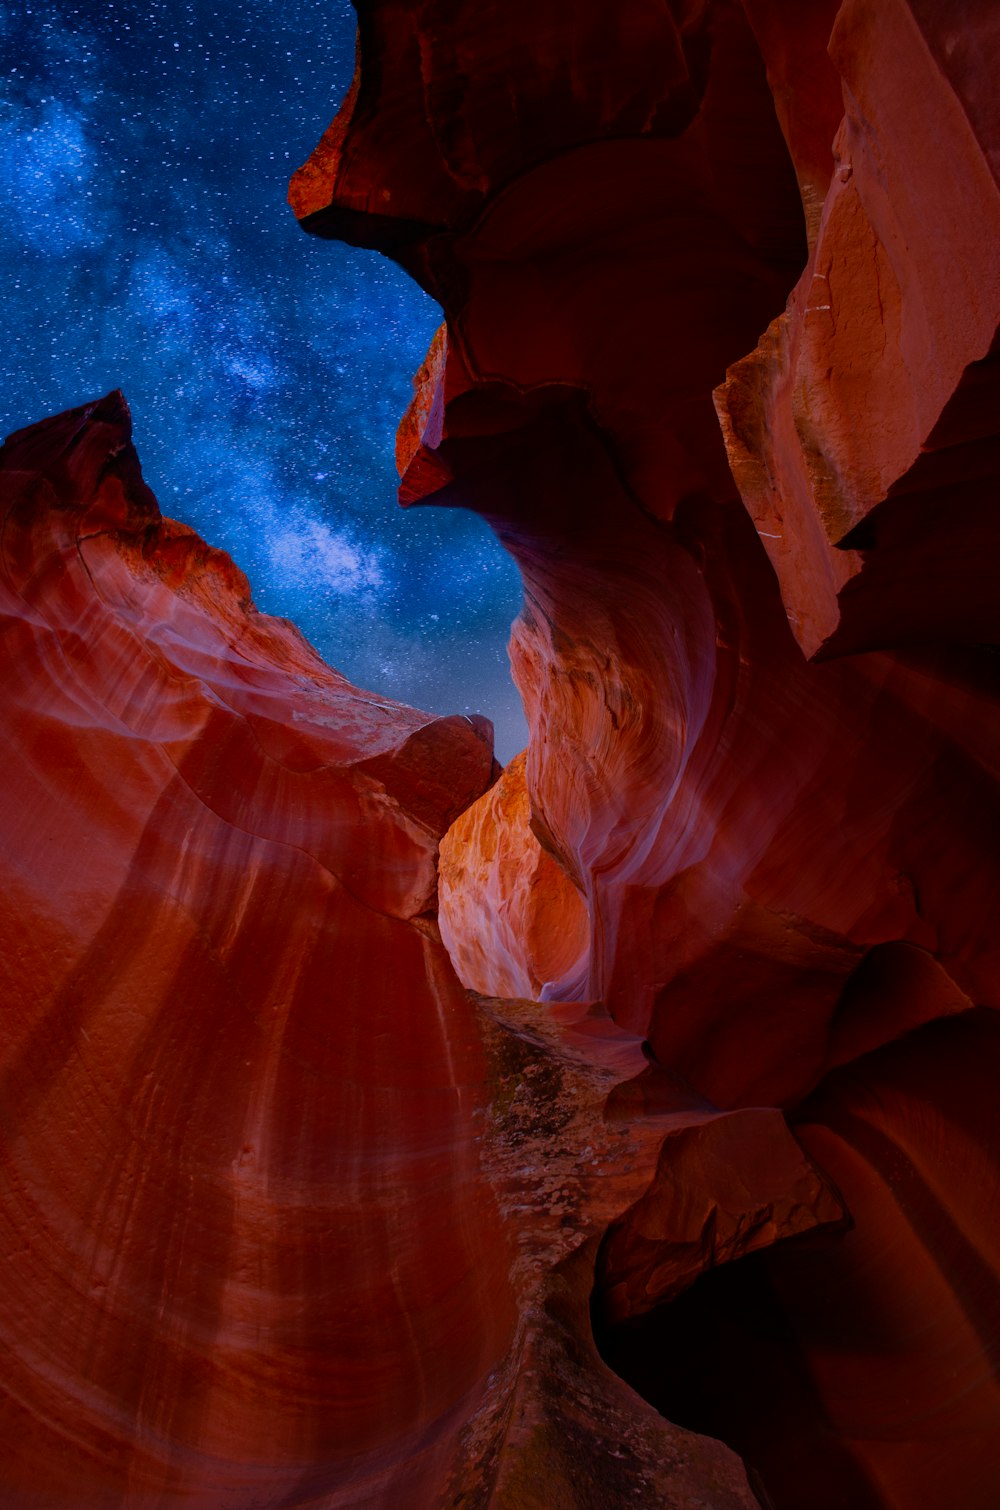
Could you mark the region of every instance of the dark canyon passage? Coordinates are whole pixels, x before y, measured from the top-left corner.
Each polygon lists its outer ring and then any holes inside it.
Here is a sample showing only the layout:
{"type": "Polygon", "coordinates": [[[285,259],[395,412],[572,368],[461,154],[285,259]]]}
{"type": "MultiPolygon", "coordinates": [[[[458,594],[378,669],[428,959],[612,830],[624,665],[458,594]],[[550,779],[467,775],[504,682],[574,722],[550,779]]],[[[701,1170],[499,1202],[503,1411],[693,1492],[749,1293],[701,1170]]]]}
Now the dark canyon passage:
{"type": "Polygon", "coordinates": [[[530,729],[526,753],[498,771],[486,720],[424,714],[347,683],[286,623],[257,611],[238,565],[160,512],[139,471],[126,401],[117,393],[18,432],[0,453],[5,770],[0,925],[4,974],[0,1483],[10,1507],[395,1507],[992,1510],[1000,1500],[997,1270],[1000,726],[995,592],[998,28],[985,3],[588,0],[375,0],[359,6],[358,74],[336,118],[290,188],[306,231],[387,254],[445,311],[397,434],[401,502],[478,513],[516,561],[525,591],[510,650],[530,729]]]}

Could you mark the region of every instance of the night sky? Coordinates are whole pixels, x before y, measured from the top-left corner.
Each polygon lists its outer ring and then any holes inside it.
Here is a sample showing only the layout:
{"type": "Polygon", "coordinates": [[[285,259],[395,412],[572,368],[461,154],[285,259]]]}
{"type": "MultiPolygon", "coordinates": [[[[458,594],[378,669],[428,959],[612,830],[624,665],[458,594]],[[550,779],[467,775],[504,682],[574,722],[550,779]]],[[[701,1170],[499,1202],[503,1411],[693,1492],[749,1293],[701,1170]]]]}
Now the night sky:
{"type": "Polygon", "coordinates": [[[264,0],[12,5],[0,0],[0,165],[3,363],[0,427],[3,433],[121,386],[130,404],[143,470],[163,509],[231,553],[250,579],[260,608],[293,618],[328,661],[361,685],[435,712],[484,712],[496,722],[498,755],[505,761],[527,741],[522,714],[509,675],[504,644],[521,596],[516,569],[480,520],[459,510],[398,509],[392,438],[441,310],[403,273],[380,255],[305,236],[285,203],[289,175],[310,153],[335,112],[353,73],[355,14],[347,0],[264,0]]]}

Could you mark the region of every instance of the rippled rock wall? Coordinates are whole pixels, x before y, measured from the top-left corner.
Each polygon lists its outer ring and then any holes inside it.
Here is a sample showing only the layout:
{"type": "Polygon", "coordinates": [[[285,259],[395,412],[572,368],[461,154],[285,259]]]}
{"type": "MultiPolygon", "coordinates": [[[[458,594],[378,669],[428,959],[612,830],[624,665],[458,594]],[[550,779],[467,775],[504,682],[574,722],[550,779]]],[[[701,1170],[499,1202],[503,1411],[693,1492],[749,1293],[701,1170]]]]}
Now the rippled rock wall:
{"type": "Polygon", "coordinates": [[[526,596],[510,647],[532,737],[498,781],[486,721],[432,718],[349,686],[286,624],[257,613],[234,563],[161,515],[139,473],[125,400],[115,394],[12,436],[0,454],[5,781],[0,801],[0,958],[3,962],[0,1497],[11,1510],[390,1506],[850,1510],[992,1510],[1000,1500],[998,1187],[1000,715],[996,619],[997,23],[987,3],[736,0],[375,0],[359,5],[359,68],[351,94],[290,193],[305,228],[393,255],[440,301],[446,315],[399,431],[401,500],[479,510],[520,564],[526,596]]]}
{"type": "Polygon", "coordinates": [[[995,346],[999,317],[996,73],[1000,36],[989,6],[720,2],[661,6],[376,6],[362,15],[357,92],[292,191],[307,228],[383,247],[439,297],[448,318],[425,363],[399,442],[402,502],[460,504],[482,512],[521,565],[526,595],[510,651],[531,727],[524,774],[527,814],[490,794],[465,814],[443,847],[442,928],[467,984],[536,981],[547,1000],[597,1000],[645,1042],[652,1072],[680,1077],[710,1116],[764,1119],[665,1142],[651,1191],[611,1227],[599,1259],[593,1314],[605,1356],[665,1414],[737,1445],[779,1507],[992,1505],[1000,1493],[992,1354],[997,1342],[996,1121],[986,1084],[996,1071],[998,774],[995,346]],[[587,911],[587,935],[567,928],[567,881],[587,911]],[[561,974],[536,968],[543,937],[564,948],[561,974]],[[775,1127],[789,1128],[810,1172],[799,1174],[775,1127]],[[545,883],[536,856],[564,872],[545,883]]]}

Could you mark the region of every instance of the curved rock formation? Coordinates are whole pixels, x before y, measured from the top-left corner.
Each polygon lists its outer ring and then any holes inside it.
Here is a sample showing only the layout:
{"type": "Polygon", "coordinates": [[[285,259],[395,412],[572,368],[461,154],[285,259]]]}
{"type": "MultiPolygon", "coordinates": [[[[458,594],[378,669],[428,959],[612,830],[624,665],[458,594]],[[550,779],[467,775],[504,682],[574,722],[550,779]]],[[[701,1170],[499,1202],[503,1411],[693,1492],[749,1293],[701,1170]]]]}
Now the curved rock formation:
{"type": "Polygon", "coordinates": [[[1000,199],[990,67],[996,42],[995,20],[979,34],[972,20],[926,3],[844,4],[837,15],[828,50],[842,82],[844,111],[833,141],[834,167],[811,259],[787,306],[752,355],[733,369],[718,399],[735,476],[778,576],[790,623],[805,653],[848,654],[870,648],[991,643],[997,638],[996,597],[975,561],[992,544],[986,519],[996,473],[994,344],[1000,325],[1000,268],[993,250],[1000,230],[1000,199]]]}
{"type": "MultiPolygon", "coordinates": [[[[651,1068],[620,1104],[644,1114],[657,1105],[656,1075],[681,1076],[701,1113],[667,1141],[650,1189],[611,1226],[600,1256],[593,1312],[605,1353],[673,1419],[726,1436],[757,1467],[778,1510],[837,1505],[982,1510],[1000,1500],[990,1361],[1000,1340],[992,1303],[1000,1252],[973,1207],[996,1202],[999,1131],[977,1086],[997,1068],[990,1013],[1000,1005],[995,925],[1000,729],[995,656],[995,350],[998,324],[996,22],[988,6],[708,0],[694,4],[565,7],[554,2],[526,10],[462,5],[373,6],[363,13],[354,101],[292,188],[306,227],[389,250],[442,302],[446,315],[400,432],[401,500],[469,506],[487,517],[522,568],[526,598],[510,648],[531,729],[525,767],[531,831],[587,904],[588,954],[544,993],[604,1001],[616,1022],[647,1039],[651,1068]],[[622,112],[619,88],[627,56],[637,116],[622,112]],[[958,1169],[974,1171],[978,1199],[950,1190],[958,1169]],[[363,185],[380,185],[380,204],[362,203],[363,185]]],[[[523,986],[549,894],[496,858],[525,853],[525,819],[487,796],[465,815],[443,849],[444,930],[466,978],[523,986]]]]}
{"type": "Polygon", "coordinates": [[[493,787],[451,826],[441,844],[439,900],[442,939],[464,985],[477,992],[492,997],[565,998],[573,994],[564,983],[578,974],[589,947],[589,924],[583,899],[560,865],[542,847],[531,829],[523,753],[508,764],[493,787]],[[483,908],[484,896],[496,898],[496,907],[483,908]]]}
{"type": "Polygon", "coordinates": [[[0,452],[0,602],[6,657],[1,708],[7,771],[0,808],[0,956],[4,963],[0,1193],[0,1339],[0,1498],[6,1510],[405,1504],[523,1505],[526,1477],[564,1497],[582,1476],[616,1506],[640,1492],[684,1504],[705,1483],[725,1510],[752,1505],[738,1461],[728,1451],[659,1420],[598,1359],[586,1316],[597,1240],[612,1210],[642,1187],[652,1132],[600,1118],[607,1088],[644,1065],[635,1038],[580,1010],[549,1026],[549,1040],[470,1002],[453,973],[433,919],[439,835],[493,777],[491,732],[483,720],[430,717],[355,688],[323,664],[291,625],[255,612],[242,573],[187,529],[163,519],[139,472],[125,400],[115,394],[12,436],[0,452]],[[596,1393],[606,1413],[603,1437],[587,1412],[596,1393]]]}
{"type": "Polygon", "coordinates": [[[478,509],[520,563],[526,596],[510,647],[532,741],[498,783],[483,722],[431,718],[348,686],[285,624],[257,614],[233,563],[160,515],[141,479],[120,395],[18,433],[0,453],[7,777],[0,809],[0,934],[4,971],[0,1487],[9,1507],[340,1506],[750,1510],[992,1510],[1000,1500],[998,1155],[1000,738],[994,581],[998,26],[985,3],[737,0],[373,0],[359,7],[359,72],[345,105],[291,191],[306,229],[380,248],[406,265],[446,310],[398,435],[402,498],[478,509]],[[434,916],[439,841],[443,935],[434,916]]]}
{"type": "Polygon", "coordinates": [[[433,902],[436,840],[453,815],[490,780],[491,744],[463,718],[435,720],[356,689],[323,665],[291,625],[255,613],[245,580],[228,559],[161,515],[140,476],[120,395],[13,435],[0,453],[5,664],[2,928],[6,1009],[3,1060],[3,1496],[5,1505],[277,1504],[389,1481],[398,1461],[430,1501],[449,1464],[434,1428],[482,1391],[484,1377],[510,1343],[514,1317],[496,1208],[483,1186],[476,1140],[485,1068],[467,1003],[422,916],[433,902]]]}

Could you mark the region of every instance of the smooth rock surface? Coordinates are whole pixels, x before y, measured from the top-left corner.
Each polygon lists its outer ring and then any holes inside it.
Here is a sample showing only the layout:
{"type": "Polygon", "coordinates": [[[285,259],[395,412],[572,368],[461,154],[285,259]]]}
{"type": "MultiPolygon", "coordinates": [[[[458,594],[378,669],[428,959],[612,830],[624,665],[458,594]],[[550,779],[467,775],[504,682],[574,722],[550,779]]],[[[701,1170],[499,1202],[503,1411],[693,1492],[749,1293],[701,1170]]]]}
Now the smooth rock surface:
{"type": "Polygon", "coordinates": [[[530,815],[522,754],[509,763],[495,784],[452,825],[442,841],[439,863],[439,920],[442,939],[463,984],[481,994],[497,997],[566,997],[565,980],[575,978],[589,947],[589,925],[584,901],[562,868],[541,846],[530,827],[530,815]]]}
{"type": "Polygon", "coordinates": [[[358,690],[321,662],[290,624],[257,613],[234,563],[161,515],[140,474],[124,399],[116,394],[13,435],[0,453],[0,612],[5,652],[0,716],[7,770],[0,801],[0,926],[4,1019],[0,1066],[0,1501],[7,1510],[486,1505],[550,1507],[592,1483],[606,1506],[633,1506],[636,1494],[685,1507],[708,1485],[720,1510],[752,1510],[739,1459],[721,1445],[667,1424],[598,1358],[587,1315],[596,1247],[609,1215],[643,1189],[659,1137],[654,1126],[602,1120],[605,1096],[645,1065],[637,1041],[600,1013],[563,1008],[542,1034],[470,1000],[454,974],[434,923],[436,849],[443,830],[494,778],[489,726],[460,717],[437,719],[358,690]]]}
{"type": "Polygon", "coordinates": [[[119,396],[21,432],[0,454],[6,782],[0,804],[0,941],[5,980],[1,1335],[6,1347],[0,1483],[11,1507],[396,1505],[615,1510],[624,1505],[805,1510],[994,1510],[1000,1498],[995,1366],[999,1342],[998,1121],[1000,726],[996,651],[997,21],[988,4],[675,0],[579,1],[377,0],[361,6],[356,85],[291,193],[306,229],[380,248],[405,264],[446,312],[398,434],[402,501],[476,508],[518,560],[526,593],[510,652],[529,718],[530,747],[497,785],[484,725],[420,715],[348,686],[285,625],[256,614],[234,565],[159,513],[141,482],[119,396]],[[464,992],[434,921],[441,836],[445,934],[464,992]]]}
{"type": "MultiPolygon", "coordinates": [[[[993,9],[983,3],[935,7],[921,0],[795,6],[770,0],[668,7],[687,76],[662,70],[660,108],[629,133],[612,107],[621,53],[593,48],[585,83],[575,72],[601,7],[533,8],[543,46],[518,58],[512,100],[548,95],[558,137],[525,130],[497,106],[497,136],[480,130],[495,95],[494,60],[515,71],[490,11],[481,31],[469,5],[407,11],[419,43],[410,56],[381,39],[380,7],[362,28],[360,102],[393,81],[407,149],[347,121],[335,164],[321,153],[301,181],[313,196],[299,210],[319,233],[343,234],[365,177],[386,187],[388,208],[366,218],[361,238],[392,251],[440,301],[446,313],[400,433],[401,499],[478,509],[515,556],[524,575],[525,609],[512,630],[511,657],[531,733],[525,763],[530,830],[587,903],[588,954],[545,994],[603,1001],[619,1024],[644,1038],[651,1065],[621,1103],[639,1116],[656,1104],[658,1074],[686,1081],[708,1127],[722,1114],[760,1119],[744,1202],[714,1182],[702,1137],[668,1145],[643,1201],[620,1218],[603,1252],[593,1310],[607,1357],[667,1415],[720,1434],[746,1454],[778,1509],[879,1505],[880,1510],[984,1510],[1000,1500],[1000,1460],[985,1394],[951,1381],[970,1367],[985,1382],[1000,1339],[991,1308],[982,1301],[1000,1271],[995,1239],[977,1236],[978,1276],[956,1234],[972,1220],[919,1214],[916,1187],[897,1156],[857,1139],[850,1153],[803,1122],[798,1137],[819,1183],[802,1210],[838,1186],[853,1225],[797,1226],[794,1179],[786,1198],[764,1196],[784,1159],[795,1165],[782,1124],[835,1097],[862,1064],[901,1075],[892,1126],[921,1125],[920,1175],[936,1190],[976,1168],[975,1188],[993,1206],[1000,1132],[977,1115],[971,1142],[947,1109],[968,1085],[971,1102],[988,1042],[965,1025],[1000,1006],[1000,711],[996,683],[996,339],[999,121],[993,104],[1000,43],[993,9]],[[940,1087],[906,1069],[911,1043],[944,1037],[940,1087]],[[704,1269],[736,1297],[721,1322],[704,1269]],[[771,1352],[737,1340],[760,1314],[771,1352]],[[761,1301],[754,1274],[782,1275],[777,1300],[761,1301]],[[928,1398],[949,1402],[935,1417],[933,1449],[923,1447],[928,1398]],[[829,1288],[851,1296],[825,1334],[829,1288]],[[864,1334],[887,1311],[875,1365],[864,1334]],[[560,112],[562,80],[576,78],[573,110],[560,112]],[[923,1331],[896,1314],[927,1304],[923,1331]],[[954,1337],[962,1361],[950,1374],[943,1338],[954,1337]]],[[[504,871],[495,856],[523,853],[524,816],[464,820],[461,899],[447,902],[450,946],[460,966],[496,983],[526,979],[524,872],[504,871]],[[507,920],[521,917],[519,956],[507,920]]],[[[651,41],[628,29],[642,6],[618,7],[638,100],[648,88],[651,41]]]]}
{"type": "Polygon", "coordinates": [[[190,532],[163,520],[139,472],[120,395],[14,435],[1,452],[5,779],[2,796],[3,1115],[1,1496],[5,1505],[306,1504],[335,1489],[368,1496],[402,1468],[416,1495],[433,1503],[451,1456],[449,1418],[473,1407],[515,1324],[497,1208],[482,1180],[474,1120],[485,1099],[483,1056],[470,1010],[438,941],[417,923],[433,902],[436,841],[453,814],[490,780],[491,746],[463,718],[436,720],[358,690],[324,666],[291,626],[254,612],[242,574],[190,532]]]}

